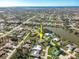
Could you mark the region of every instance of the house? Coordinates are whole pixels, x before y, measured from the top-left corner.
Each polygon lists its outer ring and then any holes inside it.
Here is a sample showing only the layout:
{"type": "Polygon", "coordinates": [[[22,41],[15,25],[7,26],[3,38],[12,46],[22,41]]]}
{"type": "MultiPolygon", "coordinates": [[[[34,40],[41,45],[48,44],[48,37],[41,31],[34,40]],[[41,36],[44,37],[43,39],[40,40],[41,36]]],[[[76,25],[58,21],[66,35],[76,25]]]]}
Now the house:
{"type": "Polygon", "coordinates": [[[39,50],[41,50],[43,48],[39,45],[35,45],[32,49],[39,50]]]}
{"type": "Polygon", "coordinates": [[[0,33],[0,35],[3,35],[5,33],[0,33]]]}
{"type": "Polygon", "coordinates": [[[23,45],[23,48],[25,48],[29,49],[30,48],[30,44],[25,43],[27,44],[23,45]]]}
{"type": "Polygon", "coordinates": [[[76,45],[72,43],[67,45],[66,44],[66,48],[68,48],[68,51],[73,51],[76,47],[76,45]]]}
{"type": "Polygon", "coordinates": [[[3,30],[5,27],[5,23],[0,23],[0,30],[3,30]]]}
{"type": "Polygon", "coordinates": [[[0,19],[0,23],[4,23],[5,22],[4,19],[0,19]]]}
{"type": "Polygon", "coordinates": [[[14,46],[12,42],[9,42],[5,44],[4,47],[4,48],[8,49],[12,49],[17,47],[15,46],[14,46]]]}
{"type": "Polygon", "coordinates": [[[36,59],[40,59],[38,58],[33,58],[36,59]]]}
{"type": "Polygon", "coordinates": [[[33,46],[33,48],[31,50],[30,56],[32,56],[36,58],[39,58],[41,53],[42,47],[40,45],[37,45],[33,46]]]}
{"type": "Polygon", "coordinates": [[[22,38],[24,36],[25,32],[24,30],[23,32],[21,32],[18,36],[17,34],[17,38],[22,38]]]}
{"type": "Polygon", "coordinates": [[[79,53],[79,48],[76,48],[74,51],[78,53],[79,53]]]}
{"type": "Polygon", "coordinates": [[[31,54],[30,55],[36,58],[39,58],[40,56],[40,51],[38,50],[31,50],[31,54]]]}
{"type": "Polygon", "coordinates": [[[16,20],[12,19],[13,20],[7,20],[7,23],[12,24],[17,24],[21,23],[21,21],[17,19],[16,20]]]}
{"type": "Polygon", "coordinates": [[[54,40],[52,41],[60,41],[60,38],[56,37],[52,39],[54,40]]]}
{"type": "Polygon", "coordinates": [[[48,36],[55,37],[55,33],[51,32],[53,33],[47,32],[46,31],[45,36],[48,36]]]}
{"type": "Polygon", "coordinates": [[[52,34],[50,33],[45,33],[45,36],[52,36],[52,34]]]}
{"type": "Polygon", "coordinates": [[[28,39],[26,43],[28,44],[31,44],[31,41],[29,40],[28,39]]]}
{"type": "Polygon", "coordinates": [[[2,51],[0,51],[0,56],[1,58],[4,54],[5,55],[6,52],[2,51]]]}

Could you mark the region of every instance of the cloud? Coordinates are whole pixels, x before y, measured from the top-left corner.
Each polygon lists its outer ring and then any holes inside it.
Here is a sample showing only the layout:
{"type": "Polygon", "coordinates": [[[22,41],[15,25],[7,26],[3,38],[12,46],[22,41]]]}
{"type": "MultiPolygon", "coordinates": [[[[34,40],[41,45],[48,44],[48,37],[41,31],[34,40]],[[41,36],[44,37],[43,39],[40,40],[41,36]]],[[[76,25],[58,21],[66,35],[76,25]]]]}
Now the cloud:
{"type": "Polygon", "coordinates": [[[23,6],[25,5],[20,3],[14,2],[0,2],[0,7],[5,7],[16,6],[23,6]]]}

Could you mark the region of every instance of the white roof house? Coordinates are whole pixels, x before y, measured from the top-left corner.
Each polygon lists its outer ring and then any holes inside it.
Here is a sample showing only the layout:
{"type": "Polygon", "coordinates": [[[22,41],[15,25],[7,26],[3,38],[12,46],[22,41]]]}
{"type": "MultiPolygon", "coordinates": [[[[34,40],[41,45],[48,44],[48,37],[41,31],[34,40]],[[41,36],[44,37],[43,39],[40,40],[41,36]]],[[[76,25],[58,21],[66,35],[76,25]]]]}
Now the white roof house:
{"type": "Polygon", "coordinates": [[[0,17],[0,23],[1,23],[5,22],[3,18],[2,20],[0,17]]]}
{"type": "Polygon", "coordinates": [[[79,48],[76,48],[74,51],[78,53],[79,53],[79,48]]]}
{"type": "Polygon", "coordinates": [[[36,45],[31,49],[40,50],[41,50],[41,46],[40,45],[36,45]]]}
{"type": "Polygon", "coordinates": [[[36,59],[40,59],[38,58],[33,58],[36,59]]]}
{"type": "Polygon", "coordinates": [[[59,41],[61,39],[57,37],[56,37],[52,39],[54,40],[52,41],[59,41]]]}
{"type": "Polygon", "coordinates": [[[39,56],[40,58],[40,51],[38,50],[32,50],[30,55],[38,58],[39,56]]]}
{"type": "Polygon", "coordinates": [[[69,44],[65,46],[68,48],[69,52],[70,51],[74,50],[76,47],[76,45],[74,44],[69,44]]]}
{"type": "Polygon", "coordinates": [[[30,55],[38,58],[39,56],[40,58],[41,49],[42,49],[40,45],[36,45],[32,48],[31,53],[30,55]]]}
{"type": "Polygon", "coordinates": [[[49,33],[45,33],[46,36],[51,36],[53,34],[49,33]]]}

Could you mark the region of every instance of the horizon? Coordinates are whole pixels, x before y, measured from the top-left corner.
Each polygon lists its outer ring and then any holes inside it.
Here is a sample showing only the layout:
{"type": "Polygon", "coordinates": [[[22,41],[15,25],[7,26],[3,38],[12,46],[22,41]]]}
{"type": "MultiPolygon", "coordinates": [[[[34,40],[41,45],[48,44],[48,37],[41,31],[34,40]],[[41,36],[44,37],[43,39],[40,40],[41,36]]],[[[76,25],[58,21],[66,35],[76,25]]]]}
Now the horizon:
{"type": "Polygon", "coordinates": [[[77,8],[79,8],[79,6],[3,6],[5,7],[0,7],[1,8],[10,8],[15,7],[13,8],[17,7],[21,7],[32,8],[32,7],[37,8],[74,8],[72,7],[77,8]]]}
{"type": "Polygon", "coordinates": [[[26,7],[31,6],[79,6],[79,0],[1,0],[0,3],[0,7],[10,7],[23,6],[28,6],[26,7]]]}

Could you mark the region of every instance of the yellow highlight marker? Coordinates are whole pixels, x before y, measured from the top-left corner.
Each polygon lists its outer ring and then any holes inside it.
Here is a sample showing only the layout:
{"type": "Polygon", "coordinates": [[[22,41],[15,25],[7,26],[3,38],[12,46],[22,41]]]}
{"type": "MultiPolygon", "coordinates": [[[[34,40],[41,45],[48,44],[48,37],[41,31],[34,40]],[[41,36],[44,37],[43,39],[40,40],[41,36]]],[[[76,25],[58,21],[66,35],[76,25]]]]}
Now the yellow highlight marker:
{"type": "Polygon", "coordinates": [[[41,41],[43,37],[43,33],[41,31],[40,35],[40,39],[41,41]]]}
{"type": "Polygon", "coordinates": [[[42,40],[43,36],[42,24],[39,26],[41,26],[40,31],[40,40],[42,40]]]}

